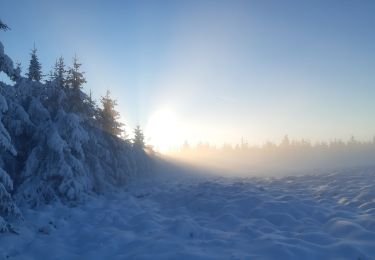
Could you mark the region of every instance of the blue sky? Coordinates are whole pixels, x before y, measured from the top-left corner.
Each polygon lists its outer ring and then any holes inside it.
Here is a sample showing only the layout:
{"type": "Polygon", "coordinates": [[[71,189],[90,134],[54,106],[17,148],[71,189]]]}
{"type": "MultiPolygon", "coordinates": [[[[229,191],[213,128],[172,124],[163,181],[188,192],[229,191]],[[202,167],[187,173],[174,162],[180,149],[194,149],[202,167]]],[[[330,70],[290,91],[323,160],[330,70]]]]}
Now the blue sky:
{"type": "Polygon", "coordinates": [[[0,35],[8,54],[15,60],[21,61],[25,70],[29,56],[29,52],[35,42],[44,71],[47,73],[57,57],[62,55],[68,63],[75,54],[81,59],[88,80],[87,89],[92,89],[96,98],[104,94],[106,89],[110,89],[119,104],[119,111],[130,128],[139,123],[145,128],[150,142],[160,141],[166,135],[153,136],[153,130],[166,133],[179,132],[169,142],[176,145],[186,140],[193,142],[200,140],[219,144],[225,142],[239,142],[242,136],[251,143],[259,144],[267,140],[277,141],[287,133],[293,138],[306,138],[312,140],[329,140],[333,138],[348,138],[353,134],[360,139],[370,139],[375,133],[375,1],[270,1],[119,1],[39,1],[1,0],[0,18],[13,29],[0,35]],[[165,127],[158,126],[158,117],[162,122],[174,121],[165,127]]]}

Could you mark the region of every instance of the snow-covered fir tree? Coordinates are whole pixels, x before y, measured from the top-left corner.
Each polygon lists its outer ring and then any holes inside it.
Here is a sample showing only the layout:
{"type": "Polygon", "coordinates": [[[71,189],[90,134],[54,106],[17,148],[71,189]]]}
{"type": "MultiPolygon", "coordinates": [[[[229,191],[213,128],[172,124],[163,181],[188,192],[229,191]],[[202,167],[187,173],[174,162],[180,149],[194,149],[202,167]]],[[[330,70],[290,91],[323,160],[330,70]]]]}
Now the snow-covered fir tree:
{"type": "MultiPolygon", "coordinates": [[[[5,84],[0,81],[0,150],[1,154],[0,159],[0,232],[12,231],[10,223],[21,218],[21,214],[12,197],[11,194],[14,188],[13,181],[11,177],[5,169],[5,165],[4,159],[18,155],[12,141],[11,135],[3,124],[3,115],[8,112],[9,107],[5,97],[3,96],[5,84]]],[[[0,72],[4,72],[8,76],[13,79],[18,78],[14,69],[13,64],[9,57],[4,54],[4,47],[0,41],[0,72]]],[[[4,29],[3,24],[0,20],[1,29],[4,29]]]]}
{"type": "Polygon", "coordinates": [[[37,56],[37,50],[34,45],[34,47],[30,55],[31,55],[31,57],[30,61],[27,75],[30,80],[33,80],[39,82],[42,78],[41,64],[40,63],[37,56]]]}
{"type": "Polygon", "coordinates": [[[61,88],[65,87],[66,83],[66,72],[65,65],[63,57],[60,57],[56,62],[54,68],[53,74],[53,78],[56,82],[57,86],[61,88]]]}
{"type": "Polygon", "coordinates": [[[73,66],[68,69],[67,74],[66,84],[67,88],[67,93],[69,100],[69,107],[70,111],[78,113],[82,113],[84,100],[85,100],[86,96],[82,91],[83,86],[86,82],[86,78],[85,80],[84,74],[81,70],[82,63],[79,63],[77,56],[76,58],[76,55],[73,59],[73,66]]]}
{"type": "Polygon", "coordinates": [[[82,85],[87,82],[86,81],[85,77],[83,76],[84,72],[81,72],[80,69],[81,65],[82,66],[81,62],[80,64],[76,55],[73,59],[73,66],[68,69],[68,72],[67,83],[70,89],[77,91],[82,89],[82,85]]]}
{"type": "Polygon", "coordinates": [[[20,80],[20,69],[18,68],[15,69],[13,65],[13,61],[4,53],[4,47],[0,41],[0,71],[4,72],[11,80],[16,80],[14,81],[20,80]]]}
{"type": "MultiPolygon", "coordinates": [[[[20,213],[11,196],[11,192],[13,191],[13,182],[11,178],[7,172],[3,168],[4,161],[2,159],[0,162],[0,232],[10,231],[9,230],[11,226],[10,226],[9,222],[20,218],[20,213]]],[[[5,153],[9,152],[13,155],[16,155],[16,152],[13,146],[10,135],[5,128],[1,120],[3,113],[7,112],[8,108],[7,104],[3,96],[0,94],[0,149],[1,153],[5,153]]]]}
{"type": "Polygon", "coordinates": [[[102,128],[104,131],[115,136],[119,136],[124,132],[123,128],[124,124],[120,122],[119,121],[120,116],[119,112],[115,110],[115,106],[117,105],[117,101],[111,98],[110,96],[110,92],[111,91],[107,90],[106,95],[101,98],[102,109],[100,112],[100,120],[102,128]]]}
{"type": "Polygon", "coordinates": [[[92,91],[90,90],[86,100],[85,99],[84,108],[85,109],[84,113],[87,117],[88,120],[91,125],[95,124],[94,121],[99,118],[99,109],[97,104],[93,97],[92,91]]]}
{"type": "Polygon", "coordinates": [[[143,149],[145,147],[144,136],[143,132],[139,125],[138,124],[134,130],[133,146],[137,148],[143,149]]]}

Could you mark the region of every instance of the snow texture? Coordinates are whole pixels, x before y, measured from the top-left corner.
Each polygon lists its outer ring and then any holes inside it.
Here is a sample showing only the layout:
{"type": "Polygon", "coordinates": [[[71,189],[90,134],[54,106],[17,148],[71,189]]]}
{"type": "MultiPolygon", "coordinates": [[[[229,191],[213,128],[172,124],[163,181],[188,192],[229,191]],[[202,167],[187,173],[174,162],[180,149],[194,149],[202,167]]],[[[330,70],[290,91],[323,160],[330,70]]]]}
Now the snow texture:
{"type": "Polygon", "coordinates": [[[164,177],[148,178],[128,186],[127,190],[115,195],[89,199],[83,207],[69,208],[60,204],[50,205],[38,210],[28,209],[24,214],[27,220],[19,231],[20,235],[6,234],[0,238],[0,255],[7,259],[51,259],[51,252],[45,248],[53,248],[53,259],[309,259],[374,259],[375,255],[375,188],[374,169],[294,177],[286,177],[279,179],[203,177],[184,176],[169,174],[164,177]]]}

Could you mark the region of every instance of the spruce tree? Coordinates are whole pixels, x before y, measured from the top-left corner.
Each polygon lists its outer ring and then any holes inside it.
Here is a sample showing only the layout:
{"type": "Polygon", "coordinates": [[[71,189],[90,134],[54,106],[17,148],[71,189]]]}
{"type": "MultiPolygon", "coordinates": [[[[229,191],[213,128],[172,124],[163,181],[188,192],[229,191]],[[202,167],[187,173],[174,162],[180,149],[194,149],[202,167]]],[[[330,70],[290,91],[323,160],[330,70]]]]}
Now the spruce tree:
{"type": "Polygon", "coordinates": [[[102,128],[105,132],[109,133],[116,136],[119,136],[125,131],[121,128],[125,125],[118,121],[120,117],[120,116],[119,112],[115,110],[115,106],[117,105],[117,101],[111,98],[110,96],[110,92],[108,89],[104,97],[101,97],[102,109],[100,112],[100,120],[102,128]]]}
{"type": "Polygon", "coordinates": [[[141,148],[143,149],[145,147],[144,136],[143,132],[139,125],[138,124],[134,130],[134,133],[133,146],[137,148],[141,148]]]}
{"type": "Polygon", "coordinates": [[[82,90],[82,85],[87,82],[84,76],[84,72],[80,72],[81,63],[79,63],[77,58],[76,55],[73,59],[73,66],[68,69],[67,74],[66,85],[67,87],[70,106],[70,110],[74,112],[82,113],[83,111],[83,105],[85,97],[81,90],[82,90]]]}
{"type": "Polygon", "coordinates": [[[95,120],[99,118],[99,109],[96,102],[93,98],[92,92],[90,89],[88,95],[85,95],[85,101],[84,99],[82,114],[86,122],[87,121],[91,126],[97,125],[97,120],[95,120]]]}
{"type": "MultiPolygon", "coordinates": [[[[9,231],[10,226],[8,222],[10,220],[13,218],[20,218],[20,213],[11,196],[11,192],[13,191],[13,181],[11,177],[2,167],[0,164],[0,233],[3,232],[9,231]]],[[[0,161],[7,151],[11,152],[12,155],[16,156],[17,154],[13,145],[12,140],[9,133],[3,124],[2,120],[3,114],[8,111],[8,105],[4,97],[0,93],[0,156],[1,154],[0,161]]]]}
{"type": "Polygon", "coordinates": [[[81,62],[80,64],[76,55],[73,59],[73,66],[69,68],[68,73],[67,80],[67,84],[71,90],[79,92],[82,88],[82,85],[87,82],[83,75],[85,73],[80,71],[80,67],[82,66],[81,62]]]}
{"type": "Polygon", "coordinates": [[[61,57],[56,61],[53,74],[54,78],[56,81],[57,86],[62,88],[65,87],[66,79],[66,72],[67,72],[65,68],[64,59],[61,57]]]}
{"type": "MultiPolygon", "coordinates": [[[[21,78],[19,69],[15,69],[13,65],[13,61],[4,53],[4,47],[0,40],[0,72],[4,72],[10,79],[14,81],[18,81],[21,78]]],[[[0,31],[4,30],[5,31],[9,29],[5,24],[0,21],[0,31]]]]}
{"type": "Polygon", "coordinates": [[[40,82],[40,81],[42,78],[41,64],[40,63],[36,54],[37,50],[34,45],[34,48],[32,49],[30,62],[27,75],[30,80],[34,80],[40,82]]]}

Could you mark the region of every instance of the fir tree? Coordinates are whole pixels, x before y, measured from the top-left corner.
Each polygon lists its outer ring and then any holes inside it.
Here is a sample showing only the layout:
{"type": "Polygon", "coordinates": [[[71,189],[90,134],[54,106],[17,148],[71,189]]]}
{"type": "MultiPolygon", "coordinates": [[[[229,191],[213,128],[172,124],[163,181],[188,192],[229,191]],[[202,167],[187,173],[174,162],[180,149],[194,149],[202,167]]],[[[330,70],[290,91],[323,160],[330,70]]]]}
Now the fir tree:
{"type": "MultiPolygon", "coordinates": [[[[20,217],[20,213],[11,196],[11,192],[13,191],[13,182],[10,176],[0,165],[0,233],[2,232],[9,231],[10,226],[8,221],[16,217],[16,218],[20,217]]],[[[0,149],[2,157],[6,153],[4,152],[10,151],[14,155],[16,155],[16,152],[13,146],[12,141],[10,135],[4,126],[2,120],[3,113],[7,112],[8,106],[6,101],[4,97],[0,94],[0,149]]],[[[0,161],[1,163],[1,156],[0,161]]]]}
{"type": "Polygon", "coordinates": [[[90,89],[88,95],[84,93],[83,92],[84,100],[84,101],[82,105],[81,118],[83,118],[85,122],[89,123],[92,126],[96,126],[96,128],[98,123],[97,119],[101,116],[99,116],[99,109],[96,102],[93,98],[92,92],[90,89]]]}
{"type": "Polygon", "coordinates": [[[77,58],[76,55],[73,59],[73,66],[68,69],[67,74],[66,84],[68,92],[70,109],[71,111],[80,113],[83,112],[83,105],[85,97],[85,96],[82,92],[82,85],[87,82],[84,76],[84,73],[80,71],[81,63],[79,63],[77,58]]]}
{"type": "Polygon", "coordinates": [[[53,75],[54,79],[56,82],[57,86],[62,88],[65,87],[66,81],[66,72],[64,60],[61,56],[56,62],[55,65],[53,75]]]}
{"type": "Polygon", "coordinates": [[[31,54],[31,58],[27,75],[30,80],[34,80],[40,82],[40,81],[42,78],[41,65],[36,54],[37,50],[34,45],[34,47],[31,54]]]}
{"type": "Polygon", "coordinates": [[[90,89],[89,94],[87,100],[85,103],[86,105],[86,113],[89,119],[94,119],[98,117],[98,107],[92,95],[92,91],[90,89]]]}
{"type": "Polygon", "coordinates": [[[103,107],[101,111],[100,112],[100,118],[102,129],[106,132],[116,136],[119,136],[125,131],[121,128],[125,125],[118,121],[120,117],[120,116],[119,112],[115,110],[115,106],[117,105],[117,101],[111,98],[110,95],[110,91],[107,90],[106,95],[100,99],[103,107]]]}
{"type": "Polygon", "coordinates": [[[80,64],[76,55],[73,59],[73,66],[69,68],[68,73],[67,80],[67,84],[70,89],[77,92],[81,90],[84,83],[86,83],[86,80],[83,75],[85,73],[80,71],[80,67],[82,66],[81,62],[80,64]]]}
{"type": "Polygon", "coordinates": [[[145,147],[144,136],[143,132],[139,125],[138,124],[134,130],[134,134],[133,145],[134,147],[143,149],[145,147]]]}

